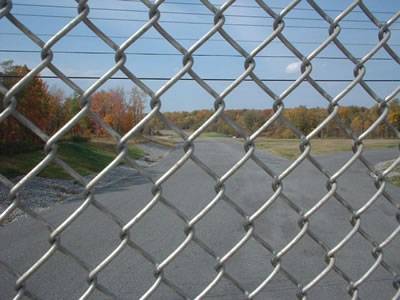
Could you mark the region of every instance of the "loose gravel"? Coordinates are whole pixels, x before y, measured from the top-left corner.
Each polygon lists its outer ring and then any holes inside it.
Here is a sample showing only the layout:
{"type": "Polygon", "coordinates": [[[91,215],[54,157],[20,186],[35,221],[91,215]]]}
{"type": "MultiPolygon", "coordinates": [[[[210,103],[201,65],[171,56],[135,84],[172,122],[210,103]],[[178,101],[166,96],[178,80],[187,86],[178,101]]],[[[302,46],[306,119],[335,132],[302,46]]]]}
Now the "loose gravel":
{"type": "MultiPolygon", "coordinates": [[[[80,199],[84,189],[81,184],[73,180],[43,178],[37,176],[28,181],[19,191],[17,196],[21,204],[35,210],[40,210],[45,209],[54,204],[65,201],[70,201],[80,199]]],[[[136,170],[127,166],[121,165],[108,172],[100,181],[96,186],[96,190],[100,190],[108,186],[126,181],[137,176],[140,176],[136,170]]],[[[145,156],[136,162],[143,167],[148,166],[156,162],[166,155],[171,149],[161,145],[148,143],[139,145],[145,152],[145,156]]],[[[11,203],[8,198],[9,189],[5,186],[0,184],[0,213],[11,203]]],[[[21,211],[16,211],[10,218],[10,220],[24,213],[21,211]]],[[[12,182],[16,183],[23,177],[21,176],[12,179],[12,182]]],[[[89,180],[95,175],[85,177],[89,180]]]]}

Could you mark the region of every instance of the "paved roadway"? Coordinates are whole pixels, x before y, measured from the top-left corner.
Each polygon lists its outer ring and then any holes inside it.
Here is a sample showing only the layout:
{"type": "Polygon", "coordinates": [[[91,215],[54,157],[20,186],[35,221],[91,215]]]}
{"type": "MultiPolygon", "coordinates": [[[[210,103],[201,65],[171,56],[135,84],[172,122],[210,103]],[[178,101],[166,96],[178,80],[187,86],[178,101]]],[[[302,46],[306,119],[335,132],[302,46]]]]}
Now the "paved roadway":
{"type": "MultiPolygon", "coordinates": [[[[118,245],[119,228],[93,207],[89,207],[62,236],[62,244],[91,265],[95,265],[118,245]]],[[[77,299],[87,287],[86,279],[87,274],[69,258],[57,253],[28,280],[26,287],[42,299],[77,299]]],[[[48,248],[48,231],[30,218],[22,218],[0,229],[0,259],[7,262],[20,272],[28,269],[48,248]]],[[[98,281],[123,299],[136,299],[147,290],[154,281],[153,266],[130,248],[126,248],[98,277],[98,281]]],[[[162,205],[157,205],[144,219],[131,230],[131,237],[160,261],[168,255],[185,238],[183,222],[162,205]]],[[[163,185],[164,196],[191,217],[216,195],[213,189],[214,183],[200,168],[188,163],[163,185]]],[[[216,274],[213,268],[216,262],[194,243],[190,244],[165,271],[166,277],[182,289],[190,297],[194,297],[216,274]]],[[[224,202],[220,202],[205,218],[196,225],[196,234],[222,257],[244,234],[242,220],[236,212],[224,202]]],[[[248,163],[227,182],[226,193],[249,214],[255,211],[272,192],[270,178],[252,162],[248,163]]],[[[126,222],[151,198],[151,185],[138,175],[98,193],[98,200],[126,222]]],[[[270,263],[271,255],[254,240],[250,240],[226,265],[226,270],[248,290],[253,290],[273,270],[270,263]]],[[[299,230],[297,224],[298,216],[280,199],[256,221],[256,232],[279,251],[299,230]]],[[[313,166],[305,162],[284,181],[284,192],[300,206],[309,207],[325,194],[325,180],[313,166]]],[[[283,259],[283,266],[305,285],[325,267],[324,253],[318,245],[306,236],[283,259]]],[[[333,198],[312,217],[311,227],[331,248],[351,229],[348,212],[333,198]]],[[[243,155],[241,144],[227,140],[198,141],[195,152],[199,158],[221,175],[243,155]]],[[[337,264],[355,281],[372,265],[371,246],[358,234],[337,256],[337,264]]],[[[357,208],[376,192],[371,179],[367,179],[367,169],[357,162],[339,181],[339,193],[357,208]]],[[[363,216],[362,225],[369,234],[379,241],[398,225],[393,208],[383,199],[379,199],[363,216]]],[[[381,267],[361,286],[360,299],[391,299],[395,292],[390,274],[381,267]]],[[[309,299],[349,299],[345,281],[332,271],[309,294],[309,299]]],[[[261,299],[296,299],[297,288],[279,273],[275,278],[256,298],[261,299]]],[[[55,205],[41,214],[53,224],[58,224],[78,206],[79,201],[55,205]]],[[[225,278],[208,295],[209,299],[243,299],[243,294],[225,278]]],[[[385,250],[385,259],[396,271],[400,272],[400,236],[385,250]]],[[[178,159],[183,152],[177,149],[149,169],[155,178],[159,176],[178,159]]],[[[0,264],[0,299],[11,299],[14,295],[13,287],[15,279],[6,274],[0,264]]],[[[317,157],[327,169],[334,171],[350,157],[350,152],[333,155],[317,157]]],[[[266,153],[258,153],[259,157],[275,171],[282,171],[290,162],[266,153]]],[[[369,151],[366,156],[374,162],[395,158],[397,153],[395,149],[369,151]]],[[[181,299],[175,293],[162,284],[150,299],[181,299]]],[[[399,200],[399,189],[389,185],[388,192],[399,200]]],[[[91,299],[105,299],[104,295],[94,293],[91,299]]]]}

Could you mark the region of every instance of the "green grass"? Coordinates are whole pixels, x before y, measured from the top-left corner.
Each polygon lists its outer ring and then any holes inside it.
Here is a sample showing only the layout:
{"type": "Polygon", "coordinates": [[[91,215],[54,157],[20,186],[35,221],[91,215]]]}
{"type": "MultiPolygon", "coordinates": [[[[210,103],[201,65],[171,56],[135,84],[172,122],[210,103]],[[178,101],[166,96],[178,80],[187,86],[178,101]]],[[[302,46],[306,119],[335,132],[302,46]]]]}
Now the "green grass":
{"type": "Polygon", "coordinates": [[[390,182],[395,185],[400,187],[400,176],[395,176],[391,178],[390,177],[390,182]]]}
{"type": "MultiPolygon", "coordinates": [[[[78,143],[77,142],[61,142],[58,149],[58,157],[64,161],[76,171],[84,176],[98,172],[108,165],[116,155],[115,146],[109,143],[99,142],[86,142],[78,143]]],[[[29,171],[45,157],[44,153],[40,150],[12,155],[0,155],[0,173],[9,178],[25,174],[29,171]]],[[[52,163],[42,171],[39,176],[51,178],[71,179],[71,177],[60,167],[54,163],[52,163]]],[[[143,156],[145,152],[133,145],[129,145],[129,153],[131,157],[137,159],[143,156]]]]}
{"type": "MultiPolygon", "coordinates": [[[[275,154],[289,159],[293,159],[300,155],[299,144],[299,140],[293,139],[271,139],[262,137],[256,140],[256,145],[258,149],[263,149],[271,152],[275,154]]],[[[348,139],[316,139],[311,141],[311,153],[317,155],[336,153],[336,152],[351,151],[352,141],[348,139]]],[[[364,141],[365,147],[369,149],[389,148],[398,146],[399,141],[395,139],[370,139],[364,141]]]]}
{"type": "Polygon", "coordinates": [[[179,142],[178,138],[174,139],[170,139],[169,137],[159,136],[150,136],[145,138],[148,143],[149,141],[153,143],[158,144],[165,147],[170,148],[175,148],[177,143],[179,142]]]}
{"type": "Polygon", "coordinates": [[[215,138],[226,137],[228,136],[222,133],[216,132],[205,132],[201,134],[200,137],[211,138],[215,138]]]}
{"type": "MultiPolygon", "coordinates": [[[[176,145],[176,143],[182,142],[182,139],[178,134],[171,130],[161,130],[162,135],[158,136],[154,136],[150,137],[156,142],[159,141],[160,143],[164,143],[166,142],[168,146],[171,145],[176,145]]],[[[199,137],[202,138],[225,138],[230,137],[222,133],[216,132],[202,132],[199,137]]],[[[193,133],[193,131],[185,130],[185,134],[189,135],[193,133]]]]}

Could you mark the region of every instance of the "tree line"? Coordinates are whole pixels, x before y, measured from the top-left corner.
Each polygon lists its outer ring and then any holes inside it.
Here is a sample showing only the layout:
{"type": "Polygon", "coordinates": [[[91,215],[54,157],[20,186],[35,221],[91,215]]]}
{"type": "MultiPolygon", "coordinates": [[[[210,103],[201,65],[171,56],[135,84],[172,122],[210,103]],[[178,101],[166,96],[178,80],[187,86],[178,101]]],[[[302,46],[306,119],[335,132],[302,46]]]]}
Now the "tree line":
{"type": "MultiPolygon", "coordinates": [[[[338,117],[343,125],[352,129],[353,133],[359,135],[372,125],[375,120],[381,115],[377,106],[370,107],[356,106],[345,106],[339,108],[338,117]]],[[[326,108],[307,108],[303,105],[295,108],[286,108],[282,115],[304,134],[308,134],[322,122],[328,115],[326,108]]],[[[249,132],[253,132],[262,126],[274,113],[272,109],[254,110],[256,109],[240,109],[236,110],[227,110],[223,112],[243,128],[249,132]]],[[[167,112],[163,114],[173,123],[182,129],[191,131],[196,129],[208,118],[212,115],[213,111],[209,110],[198,110],[190,112],[167,112]]],[[[263,135],[268,137],[277,138],[295,138],[293,131],[284,123],[279,119],[264,131],[263,135]]],[[[318,137],[323,138],[347,138],[348,136],[333,119],[328,125],[321,130],[318,137]]],[[[400,130],[400,103],[397,99],[390,103],[389,113],[387,119],[394,127],[400,130]]],[[[235,130],[221,119],[209,127],[206,131],[218,132],[222,134],[236,136],[235,130]]],[[[380,124],[378,128],[371,133],[370,138],[391,138],[396,137],[395,133],[384,124],[380,124]]],[[[167,128],[164,124],[157,120],[152,120],[151,128],[154,130],[162,130],[167,128]]]]}
{"type": "MultiPolygon", "coordinates": [[[[63,90],[49,87],[45,81],[40,78],[36,77],[15,95],[16,100],[16,110],[27,118],[48,135],[53,134],[72,118],[81,108],[79,96],[75,94],[66,97],[63,90]]],[[[127,131],[143,118],[145,95],[135,87],[128,92],[121,88],[116,88],[98,91],[92,95],[90,105],[92,110],[107,124],[122,134],[127,131]]],[[[4,121],[0,128],[0,151],[7,149],[13,151],[25,148],[42,143],[34,134],[11,116],[4,121]]],[[[5,88],[9,89],[31,70],[26,66],[16,65],[11,61],[7,61],[0,64],[0,82],[5,88]]],[[[105,135],[104,129],[96,122],[88,117],[84,117],[69,133],[67,137],[86,139],[92,137],[105,135]]],[[[3,101],[4,95],[0,94],[0,112],[5,108],[3,101]]]]}
{"type": "MultiPolygon", "coordinates": [[[[81,107],[78,95],[65,96],[63,90],[49,87],[45,81],[40,78],[36,77],[16,94],[16,109],[47,134],[51,135],[59,129],[79,111],[81,107]]],[[[113,88],[96,92],[91,97],[91,109],[107,124],[122,134],[126,132],[141,120],[145,116],[144,107],[146,97],[138,88],[134,87],[127,93],[123,88],[113,88]]],[[[339,109],[338,116],[344,125],[358,134],[366,130],[379,117],[379,110],[377,106],[368,107],[358,106],[344,106],[339,109]]],[[[328,113],[325,108],[307,108],[303,106],[285,109],[283,115],[295,126],[305,134],[310,132],[327,117],[328,113]]],[[[11,117],[4,121],[0,128],[0,147],[10,149],[10,145],[24,143],[28,145],[41,144],[40,140],[29,130],[11,117]]],[[[253,109],[239,109],[237,110],[226,110],[225,114],[249,132],[253,132],[275,113],[270,109],[257,110],[253,109]]],[[[186,130],[195,130],[214,112],[210,110],[196,110],[189,112],[165,112],[164,115],[173,123],[180,128],[186,130]]],[[[30,71],[26,66],[15,65],[11,60],[0,64],[0,83],[8,89],[15,85],[20,79],[30,71]]],[[[90,138],[106,135],[104,129],[88,117],[84,117],[69,133],[70,137],[90,138]]],[[[276,138],[291,138],[295,135],[283,122],[277,121],[264,132],[265,136],[276,138]]],[[[322,138],[336,138],[347,137],[345,133],[336,122],[332,121],[318,134],[322,138]]],[[[400,131],[400,104],[398,100],[393,100],[390,104],[390,110],[387,120],[400,131]]],[[[228,135],[235,135],[235,131],[220,118],[206,130],[228,135]]],[[[156,134],[167,127],[159,119],[155,118],[143,130],[143,134],[156,134]]],[[[394,133],[385,125],[381,125],[371,134],[372,138],[382,137],[387,138],[395,137],[394,133]]],[[[5,108],[3,101],[4,96],[0,94],[0,112],[5,108]]]]}

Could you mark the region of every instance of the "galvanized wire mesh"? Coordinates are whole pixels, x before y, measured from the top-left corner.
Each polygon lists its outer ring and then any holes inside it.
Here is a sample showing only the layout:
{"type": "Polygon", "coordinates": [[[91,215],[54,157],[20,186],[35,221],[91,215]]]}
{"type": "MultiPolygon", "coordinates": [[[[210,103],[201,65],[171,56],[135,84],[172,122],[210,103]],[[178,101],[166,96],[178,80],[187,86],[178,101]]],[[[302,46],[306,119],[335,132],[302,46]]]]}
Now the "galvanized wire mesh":
{"type": "Polygon", "coordinates": [[[256,4],[273,20],[272,33],[248,54],[224,28],[226,10],[234,4],[235,0],[226,1],[219,7],[206,0],[200,1],[214,16],[214,24],[208,32],[187,49],[178,42],[159,22],[161,14],[159,8],[164,1],[140,1],[148,8],[149,20],[119,46],[91,21],[88,0],[77,1],[77,12],[75,17],[46,42],[41,39],[13,15],[13,4],[11,0],[0,0],[0,18],[6,18],[35,44],[41,48],[41,62],[9,90],[0,85],[5,108],[0,115],[0,122],[12,117],[29,129],[45,143],[45,157],[38,165],[16,183],[0,175],[0,182],[9,188],[8,200],[11,204],[1,213],[0,224],[17,208],[46,226],[49,232],[49,246],[44,255],[20,275],[0,257],[0,267],[15,278],[16,300],[25,297],[38,298],[25,286],[31,276],[57,252],[65,254],[87,272],[87,289],[80,297],[85,300],[96,290],[106,298],[119,298],[97,281],[98,276],[126,247],[141,255],[154,267],[154,280],[140,299],[147,299],[162,285],[167,286],[176,293],[176,297],[190,298],[186,292],[165,275],[164,270],[191,243],[195,243],[215,260],[215,275],[194,299],[202,299],[224,278],[229,281],[241,291],[243,298],[251,299],[261,292],[278,274],[282,274],[293,284],[299,299],[306,299],[309,292],[329,273],[334,272],[345,280],[350,299],[359,299],[359,288],[380,265],[393,277],[393,299],[400,298],[399,276],[393,266],[384,259],[385,248],[394,240],[400,231],[400,224],[377,242],[362,226],[363,215],[379,197],[384,197],[396,213],[397,223],[400,222],[400,202],[386,191],[387,176],[400,162],[400,155],[382,172],[376,170],[363,154],[365,140],[374,129],[384,124],[400,138],[398,130],[387,121],[390,103],[400,91],[400,86],[382,99],[365,80],[366,64],[378,51],[383,50],[399,65],[400,58],[388,44],[391,34],[391,26],[400,16],[400,11],[381,23],[362,1],[355,1],[333,19],[314,0],[307,0],[308,4],[327,22],[328,38],[309,54],[302,54],[285,36],[285,16],[295,8],[301,0],[293,1],[278,14],[265,1],[255,0],[256,4]],[[52,72],[79,96],[81,107],[79,112],[50,137],[16,109],[17,99],[15,95],[46,68],[52,72]],[[82,23],[115,52],[115,64],[85,91],[53,64],[52,48],[72,30],[82,23]],[[84,187],[84,201],[64,220],[57,226],[53,226],[42,216],[19,201],[18,193],[27,182],[51,163],[55,162],[84,187]],[[57,144],[82,118],[89,115],[118,143],[118,152],[114,160],[90,181],[80,175],[57,156],[57,144]],[[122,137],[90,109],[91,96],[119,70],[151,98],[151,109],[141,121],[122,137]],[[182,54],[182,68],[155,92],[126,67],[127,55],[123,52],[153,27],[166,41],[182,54]],[[124,222],[109,209],[96,200],[94,188],[103,177],[122,161],[136,169],[153,184],[152,197],[138,213],[132,216],[129,222],[124,222]],[[91,266],[61,244],[63,233],[89,206],[93,206],[120,227],[119,245],[95,266],[91,266]],[[182,138],[184,154],[173,166],[156,180],[129,157],[127,143],[145,127],[154,118],[158,118],[182,138]],[[189,135],[170,122],[161,111],[162,96],[184,76],[189,76],[214,99],[214,113],[199,128],[189,135]],[[158,203],[162,203],[186,224],[185,238],[167,257],[159,261],[135,242],[129,231],[158,203]],[[243,57],[244,66],[243,73],[219,94],[193,70],[194,54],[217,33],[243,57]],[[215,197],[193,217],[189,217],[163,195],[162,185],[189,160],[201,168],[215,183],[215,197]],[[242,137],[245,155],[221,177],[195,155],[194,141],[213,123],[221,118],[242,137]],[[250,135],[225,114],[225,99],[242,81],[250,79],[273,100],[273,115],[259,128],[250,135]],[[229,205],[241,216],[245,233],[225,254],[219,255],[195,234],[196,224],[206,216],[220,200],[229,205]],[[249,160],[253,161],[273,179],[272,188],[274,192],[262,205],[251,214],[247,213],[225,193],[225,182],[249,160]],[[255,59],[259,53],[277,39],[301,61],[301,75],[279,95],[257,76],[255,59]],[[255,143],[258,136],[279,120],[289,127],[300,140],[301,153],[283,172],[276,174],[267,164],[257,157],[255,143]],[[327,117],[309,134],[305,135],[283,116],[285,98],[306,80],[327,102],[327,117]],[[255,289],[248,290],[226,270],[225,265],[250,240],[255,241],[272,255],[272,271],[265,276],[255,289]],[[312,76],[313,59],[330,45],[335,45],[354,65],[354,78],[338,95],[330,95],[312,76]],[[333,173],[327,171],[311,154],[312,139],[331,122],[336,122],[353,141],[353,155],[333,173]],[[277,200],[286,202],[287,208],[298,215],[298,233],[282,248],[276,249],[255,232],[255,222],[277,200]],[[312,163],[326,179],[326,194],[310,208],[306,210],[285,194],[284,181],[305,159],[312,163]],[[379,116],[371,126],[360,135],[355,135],[338,117],[340,101],[358,85],[379,105],[379,116]],[[340,41],[341,21],[356,8],[360,9],[379,30],[378,43],[359,60],[340,41]],[[282,263],[286,254],[307,235],[324,251],[326,267],[307,282],[295,277],[282,263]],[[310,224],[313,216],[327,201],[336,201],[349,212],[351,228],[334,246],[328,246],[323,237],[317,235],[310,224]],[[354,208],[338,191],[338,180],[356,161],[360,161],[372,174],[377,192],[359,208],[354,208]],[[360,278],[352,278],[336,264],[336,256],[352,239],[356,234],[360,234],[371,246],[374,261],[360,278]]]}

